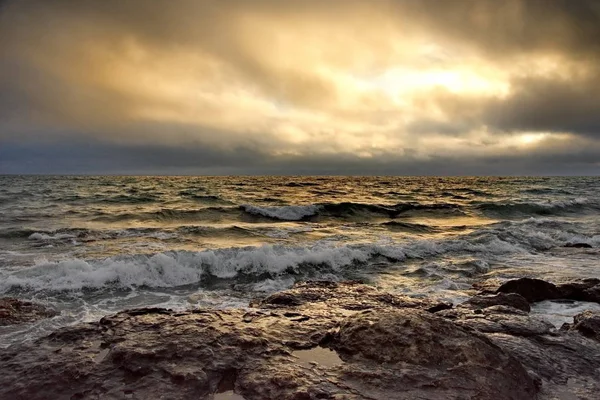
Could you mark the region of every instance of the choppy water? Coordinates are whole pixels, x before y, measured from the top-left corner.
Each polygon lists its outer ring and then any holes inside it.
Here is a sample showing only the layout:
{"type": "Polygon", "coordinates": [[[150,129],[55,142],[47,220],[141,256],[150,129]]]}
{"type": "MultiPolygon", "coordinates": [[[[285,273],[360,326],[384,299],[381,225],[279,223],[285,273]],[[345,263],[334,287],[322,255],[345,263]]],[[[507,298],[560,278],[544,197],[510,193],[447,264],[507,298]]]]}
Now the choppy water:
{"type": "Polygon", "coordinates": [[[250,298],[291,286],[298,279],[362,279],[388,290],[415,296],[433,296],[457,302],[464,298],[472,282],[490,278],[536,276],[557,281],[600,275],[600,178],[495,178],[197,177],[27,177],[5,176],[0,177],[0,294],[46,302],[62,311],[60,317],[16,328],[0,328],[0,346],[41,335],[60,326],[84,320],[94,320],[107,313],[138,306],[188,307],[192,304],[218,307],[245,306],[250,298]],[[564,248],[568,243],[588,243],[593,249],[564,248]]]}

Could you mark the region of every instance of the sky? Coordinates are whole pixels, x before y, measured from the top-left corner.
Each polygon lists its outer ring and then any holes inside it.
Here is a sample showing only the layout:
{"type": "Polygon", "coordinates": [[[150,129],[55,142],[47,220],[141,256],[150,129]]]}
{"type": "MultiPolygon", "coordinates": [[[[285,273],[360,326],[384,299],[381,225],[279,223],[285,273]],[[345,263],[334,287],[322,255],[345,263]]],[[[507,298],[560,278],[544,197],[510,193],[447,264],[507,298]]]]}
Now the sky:
{"type": "Polygon", "coordinates": [[[237,175],[241,174],[398,175],[600,175],[600,1],[592,0],[182,0],[1,0],[0,5],[0,174],[96,174],[237,175]]]}

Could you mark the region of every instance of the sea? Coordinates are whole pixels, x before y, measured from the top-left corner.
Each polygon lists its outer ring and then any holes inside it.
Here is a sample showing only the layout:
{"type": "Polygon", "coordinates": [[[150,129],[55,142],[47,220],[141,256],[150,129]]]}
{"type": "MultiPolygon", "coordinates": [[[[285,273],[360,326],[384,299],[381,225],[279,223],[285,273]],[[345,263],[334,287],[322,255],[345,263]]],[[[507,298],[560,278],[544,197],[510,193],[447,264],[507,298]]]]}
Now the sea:
{"type": "MultiPolygon", "coordinates": [[[[20,176],[0,176],[0,295],[40,302],[61,312],[57,317],[23,325],[0,327],[0,347],[38,338],[66,325],[99,320],[102,316],[131,308],[152,306],[174,309],[248,307],[251,300],[292,286],[295,282],[305,280],[359,280],[393,293],[460,303],[473,294],[472,283],[488,280],[500,280],[528,276],[559,282],[580,278],[600,277],[600,177],[286,177],[20,176]],[[591,248],[566,247],[575,244],[586,244],[591,248]]],[[[584,309],[600,309],[600,305],[580,302],[541,302],[534,307],[533,313],[559,326],[584,309]]]]}

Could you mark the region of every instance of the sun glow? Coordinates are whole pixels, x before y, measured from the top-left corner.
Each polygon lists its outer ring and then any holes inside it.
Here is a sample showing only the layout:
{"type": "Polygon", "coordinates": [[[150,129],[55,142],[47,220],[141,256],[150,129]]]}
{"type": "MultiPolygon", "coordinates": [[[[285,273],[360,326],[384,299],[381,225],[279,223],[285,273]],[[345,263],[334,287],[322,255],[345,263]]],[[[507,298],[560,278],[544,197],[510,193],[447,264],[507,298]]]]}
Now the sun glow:
{"type": "Polygon", "coordinates": [[[527,133],[518,136],[518,142],[522,145],[528,146],[536,144],[545,139],[550,134],[544,133],[527,133]]]}
{"type": "Polygon", "coordinates": [[[370,80],[370,85],[375,88],[378,88],[392,96],[402,93],[418,92],[418,91],[437,88],[443,88],[451,92],[469,94],[486,94],[498,96],[506,96],[510,89],[509,85],[505,80],[497,79],[479,74],[475,71],[471,70],[434,70],[424,71],[412,70],[401,68],[393,68],[378,76],[370,80]]]}

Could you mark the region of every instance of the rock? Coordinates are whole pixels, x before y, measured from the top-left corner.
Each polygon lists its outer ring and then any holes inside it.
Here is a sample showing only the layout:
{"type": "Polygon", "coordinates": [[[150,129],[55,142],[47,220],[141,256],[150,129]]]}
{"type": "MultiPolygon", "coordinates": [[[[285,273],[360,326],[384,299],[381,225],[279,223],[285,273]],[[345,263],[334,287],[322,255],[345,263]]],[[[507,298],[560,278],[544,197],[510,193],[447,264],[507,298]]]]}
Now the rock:
{"type": "Polygon", "coordinates": [[[588,301],[600,303],[600,279],[591,278],[571,282],[559,285],[558,284],[558,289],[562,298],[581,301],[588,301]]]}
{"type": "Polygon", "coordinates": [[[571,325],[564,330],[556,331],[551,324],[515,308],[500,305],[478,310],[459,308],[438,312],[435,316],[442,316],[467,329],[480,332],[497,345],[520,362],[527,370],[541,390],[538,399],[576,398],[581,399],[595,399],[600,388],[600,344],[590,332],[598,332],[596,324],[597,313],[584,313],[576,319],[582,323],[581,327],[589,334],[587,338],[571,325]]]}
{"type": "MultiPolygon", "coordinates": [[[[528,316],[527,314],[506,313],[506,310],[489,308],[484,310],[482,314],[473,316],[466,316],[456,321],[459,325],[485,333],[503,333],[517,336],[530,337],[540,335],[548,334],[555,328],[552,324],[538,318],[528,316]]],[[[498,308],[503,306],[494,306],[498,308]]]]}
{"type": "Polygon", "coordinates": [[[538,395],[539,400],[549,399],[596,399],[600,388],[600,344],[574,332],[562,334],[546,334],[534,336],[517,336],[504,333],[491,333],[486,335],[492,342],[517,359],[527,369],[531,371],[542,380],[541,391],[538,395]],[[576,386],[572,382],[577,382],[576,386]]]}
{"type": "Polygon", "coordinates": [[[589,244],[585,243],[569,243],[564,246],[564,247],[569,248],[592,248],[594,247],[589,244]]]}
{"type": "Polygon", "coordinates": [[[530,306],[528,301],[522,296],[516,293],[496,293],[498,294],[485,296],[481,295],[474,296],[458,306],[473,309],[480,309],[487,308],[492,306],[501,305],[512,307],[526,312],[530,312],[530,306]]]}
{"type": "Polygon", "coordinates": [[[584,301],[588,301],[593,302],[600,303],[600,285],[597,285],[593,287],[583,291],[583,295],[582,297],[584,301]]]}
{"type": "Polygon", "coordinates": [[[451,304],[427,299],[418,299],[379,291],[377,288],[354,281],[341,282],[315,281],[299,282],[291,289],[273,294],[262,300],[254,302],[252,306],[271,309],[293,308],[300,309],[307,307],[312,310],[317,305],[334,309],[339,309],[351,311],[357,311],[381,307],[404,308],[417,308],[435,312],[453,307],[451,304]]]}
{"type": "Polygon", "coordinates": [[[588,311],[579,314],[574,317],[574,322],[569,328],[569,330],[575,330],[587,337],[595,340],[600,342],[600,312],[588,311]]]}
{"type": "Polygon", "coordinates": [[[504,282],[499,279],[495,278],[486,279],[472,284],[472,287],[476,290],[481,294],[496,294],[497,290],[504,282]]]}
{"type": "MultiPolygon", "coordinates": [[[[600,279],[593,278],[583,279],[557,285],[540,279],[522,278],[520,279],[510,280],[494,288],[497,282],[492,280],[472,285],[481,290],[481,295],[489,294],[493,292],[498,293],[512,293],[519,294],[525,298],[529,303],[547,300],[564,299],[571,300],[595,302],[600,303],[600,279]]],[[[472,300],[477,302],[477,299],[472,300]]]]}
{"type": "Polygon", "coordinates": [[[40,319],[52,317],[58,314],[57,312],[38,304],[13,298],[0,298],[0,326],[4,326],[36,321],[40,319]]]}
{"type": "Polygon", "coordinates": [[[430,393],[436,393],[440,398],[449,397],[460,387],[465,398],[534,398],[536,390],[534,383],[525,370],[516,360],[501,352],[486,339],[470,332],[444,319],[421,311],[404,309],[391,311],[387,313],[360,313],[345,320],[330,345],[339,352],[342,358],[364,365],[366,371],[376,371],[382,367],[387,372],[377,384],[393,387],[389,382],[401,383],[397,398],[420,398],[419,393],[407,383],[426,377],[427,384],[433,388],[430,393]],[[506,386],[510,382],[518,387],[506,386]]]}
{"type": "Polygon", "coordinates": [[[503,283],[497,290],[498,293],[516,293],[522,295],[529,303],[545,300],[556,299],[561,297],[561,294],[558,288],[553,284],[540,279],[524,278],[512,280],[503,283]]]}
{"type": "Polygon", "coordinates": [[[436,314],[436,316],[440,316],[451,320],[456,324],[468,329],[478,331],[484,333],[503,333],[518,336],[525,336],[525,337],[548,334],[555,328],[552,324],[536,317],[529,316],[527,312],[508,306],[500,305],[496,305],[481,309],[472,309],[465,307],[459,307],[455,309],[443,311],[436,314]]]}
{"type": "Polygon", "coordinates": [[[427,311],[439,303],[383,293],[373,287],[355,283],[329,283],[311,282],[298,285],[255,304],[260,310],[194,310],[179,312],[156,308],[132,310],[105,317],[98,322],[64,328],[44,338],[0,351],[0,399],[122,399],[130,397],[149,399],[212,399],[215,393],[225,387],[248,400],[291,399],[426,399],[465,398],[496,399],[499,393],[513,399],[533,399],[536,391],[533,381],[517,361],[481,336],[427,311]],[[297,350],[314,348],[320,345],[336,349],[344,363],[308,365],[292,354],[297,350]],[[378,334],[372,337],[361,332],[369,326],[378,334]]]}
{"type": "MultiPolygon", "coordinates": [[[[600,343],[596,337],[596,314],[582,314],[570,330],[557,331],[549,324],[514,306],[525,304],[519,297],[504,292],[471,300],[471,305],[449,309],[444,303],[390,294],[356,282],[307,282],[253,303],[254,309],[232,310],[199,309],[181,312],[157,308],[129,310],[105,317],[97,322],[63,328],[44,338],[0,350],[0,399],[197,399],[212,400],[216,392],[233,393],[247,400],[357,399],[515,399],[594,398],[600,390],[600,343]],[[332,363],[322,357],[334,353],[332,363]],[[312,353],[321,355],[310,359],[312,353]]],[[[581,281],[576,287],[582,291],[594,289],[597,285],[581,281]]]]}

